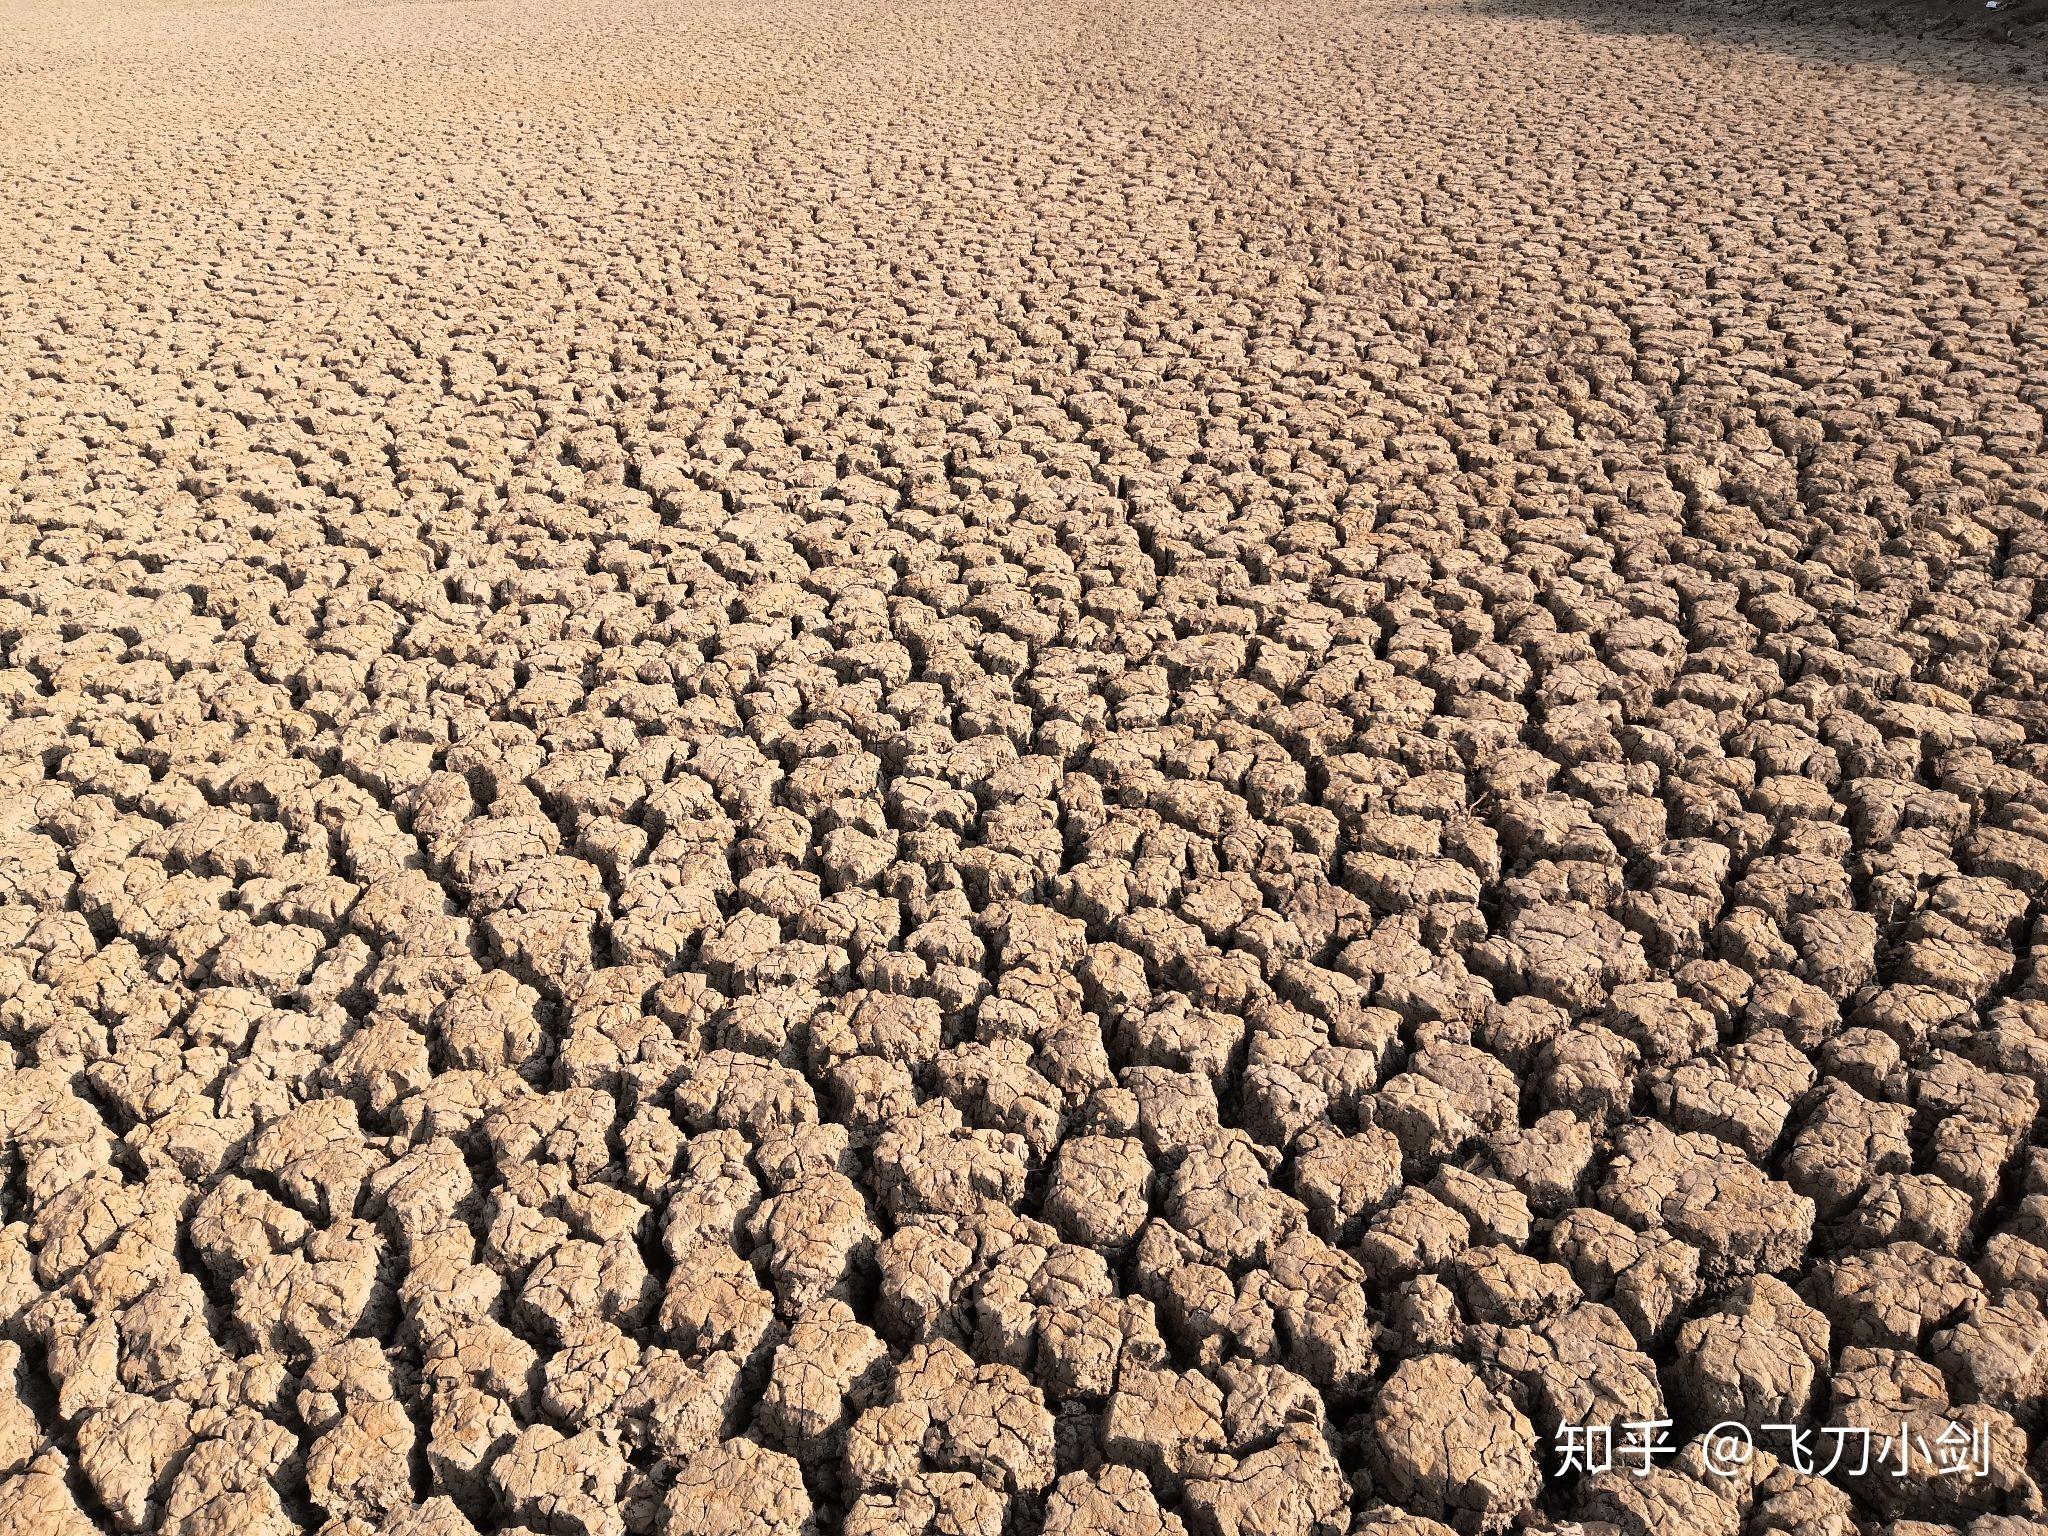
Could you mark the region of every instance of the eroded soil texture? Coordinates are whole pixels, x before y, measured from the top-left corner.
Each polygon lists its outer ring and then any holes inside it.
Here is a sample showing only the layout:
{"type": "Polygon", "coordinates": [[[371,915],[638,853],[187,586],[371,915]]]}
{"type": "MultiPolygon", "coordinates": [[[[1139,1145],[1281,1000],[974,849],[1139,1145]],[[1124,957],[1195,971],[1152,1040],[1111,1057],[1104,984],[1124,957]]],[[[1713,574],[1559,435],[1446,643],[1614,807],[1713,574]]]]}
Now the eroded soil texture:
{"type": "Polygon", "coordinates": [[[1930,12],[1408,0],[350,4],[14,0],[0,29],[0,1532],[193,1536],[1427,1536],[1524,1528],[1628,1536],[2039,1536],[2048,1360],[2048,465],[2041,55],[1930,12]],[[1804,1469],[1770,1424],[1909,1437],[1911,1467],[1804,1469]],[[1563,1432],[1666,1418],[1653,1474],[1564,1470],[1563,1432]],[[1710,1464],[1701,1432],[1728,1419],[1758,1432],[1748,1466],[1710,1464]]]}

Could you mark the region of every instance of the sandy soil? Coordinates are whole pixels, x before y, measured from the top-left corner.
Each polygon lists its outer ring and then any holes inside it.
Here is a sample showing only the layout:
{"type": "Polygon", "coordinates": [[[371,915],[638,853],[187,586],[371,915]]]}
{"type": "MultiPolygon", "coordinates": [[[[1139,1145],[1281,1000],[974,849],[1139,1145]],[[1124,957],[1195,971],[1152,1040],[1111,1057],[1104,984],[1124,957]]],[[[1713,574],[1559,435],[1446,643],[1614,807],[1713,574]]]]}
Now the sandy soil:
{"type": "Polygon", "coordinates": [[[2040,50],[1948,10],[1614,3],[937,4],[12,2],[0,9],[0,1531],[733,1536],[1403,1536],[1525,1528],[1649,1536],[2037,1534],[2048,1470],[2048,455],[2048,122],[2040,50]],[[1652,1476],[1563,1468],[1564,1429],[1671,1420],[1652,1476]],[[1772,1424],[1909,1437],[1910,1467],[1803,1469],[1772,1424]],[[1760,1454],[1731,1471],[1703,1430],[1751,1425],[1760,1454]]]}

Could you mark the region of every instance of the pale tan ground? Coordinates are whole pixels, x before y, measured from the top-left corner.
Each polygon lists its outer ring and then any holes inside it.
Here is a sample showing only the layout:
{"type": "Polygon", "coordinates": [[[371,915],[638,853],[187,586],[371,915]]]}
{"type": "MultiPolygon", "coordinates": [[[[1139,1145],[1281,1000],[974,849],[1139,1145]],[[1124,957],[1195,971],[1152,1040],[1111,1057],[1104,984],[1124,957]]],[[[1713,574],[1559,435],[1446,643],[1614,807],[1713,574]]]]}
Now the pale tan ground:
{"type": "Polygon", "coordinates": [[[0,1532],[404,1533],[1302,1536],[1584,1526],[1644,1536],[2040,1531],[2048,1358],[2048,631],[2048,195],[2039,43],[1994,43],[1966,10],[1362,0],[1356,4],[11,4],[0,33],[0,1532]],[[1817,1478],[1767,1460],[1715,1477],[1694,1438],[1719,1419],[1979,1438],[1986,1473],[1817,1478]],[[1557,1476],[1559,1425],[1660,1418],[1684,1450],[1650,1478],[1557,1476]]]}

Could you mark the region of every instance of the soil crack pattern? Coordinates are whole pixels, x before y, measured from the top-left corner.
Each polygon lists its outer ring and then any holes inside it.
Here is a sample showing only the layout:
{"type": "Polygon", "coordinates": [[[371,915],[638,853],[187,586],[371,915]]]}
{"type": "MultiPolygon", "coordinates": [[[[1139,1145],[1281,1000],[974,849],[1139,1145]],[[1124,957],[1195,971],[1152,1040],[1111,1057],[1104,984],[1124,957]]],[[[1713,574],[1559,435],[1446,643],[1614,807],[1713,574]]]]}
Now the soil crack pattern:
{"type": "Polygon", "coordinates": [[[1949,0],[1159,0],[609,0],[51,0],[0,13],[0,1534],[39,1536],[2048,1536],[2048,99],[2038,16],[1949,0]]]}

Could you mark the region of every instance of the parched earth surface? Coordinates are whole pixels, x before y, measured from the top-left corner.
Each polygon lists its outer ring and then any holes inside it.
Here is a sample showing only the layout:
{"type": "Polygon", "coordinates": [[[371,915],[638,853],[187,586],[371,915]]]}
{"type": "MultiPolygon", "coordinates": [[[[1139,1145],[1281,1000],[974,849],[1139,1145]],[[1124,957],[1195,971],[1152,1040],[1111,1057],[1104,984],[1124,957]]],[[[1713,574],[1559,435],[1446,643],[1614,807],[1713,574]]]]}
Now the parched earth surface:
{"type": "Polygon", "coordinates": [[[380,4],[11,0],[0,42],[0,1531],[338,1536],[1403,1536],[1529,1528],[1656,1536],[2038,1534],[2048,1467],[2048,455],[2048,129],[2039,52],[1926,13],[1382,0],[380,4]],[[1564,1469],[1567,1428],[1671,1420],[1653,1475],[1564,1469]],[[1775,1425],[1899,1436],[1912,1465],[1803,1470],[1775,1425]],[[1730,1471],[1700,1439],[1721,1420],[1756,1427],[1761,1453],[1730,1471]]]}

